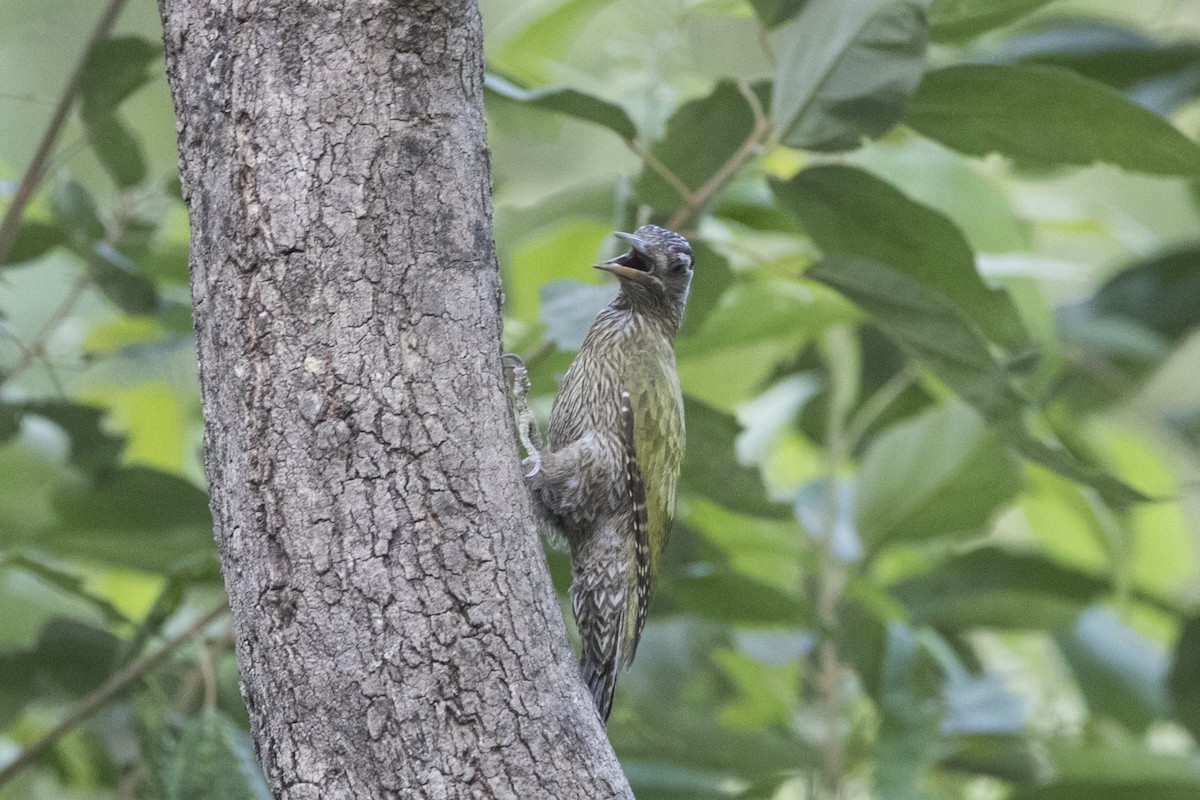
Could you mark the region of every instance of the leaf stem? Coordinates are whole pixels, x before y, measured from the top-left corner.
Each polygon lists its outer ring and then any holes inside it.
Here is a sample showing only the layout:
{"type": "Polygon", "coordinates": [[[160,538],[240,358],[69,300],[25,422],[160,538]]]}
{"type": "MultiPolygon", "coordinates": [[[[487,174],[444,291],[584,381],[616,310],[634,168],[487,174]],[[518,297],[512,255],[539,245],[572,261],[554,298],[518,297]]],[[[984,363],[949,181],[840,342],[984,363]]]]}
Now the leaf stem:
{"type": "Polygon", "coordinates": [[[47,749],[107,705],[133,683],[166,662],[177,649],[191,641],[207,626],[228,612],[227,604],[222,603],[204,614],[186,630],[168,641],[155,653],[132,662],[109,677],[106,682],[83,699],[74,710],[41,737],[23,749],[14,760],[0,771],[0,787],[2,787],[34,762],[47,749]]]}
{"type": "Polygon", "coordinates": [[[33,157],[18,186],[0,223],[0,264],[4,264],[18,232],[25,208],[45,176],[47,164],[54,145],[65,123],[75,99],[80,78],[87,60],[95,45],[107,36],[127,0],[111,0],[90,35],[68,80],[52,117],[33,157]]]}

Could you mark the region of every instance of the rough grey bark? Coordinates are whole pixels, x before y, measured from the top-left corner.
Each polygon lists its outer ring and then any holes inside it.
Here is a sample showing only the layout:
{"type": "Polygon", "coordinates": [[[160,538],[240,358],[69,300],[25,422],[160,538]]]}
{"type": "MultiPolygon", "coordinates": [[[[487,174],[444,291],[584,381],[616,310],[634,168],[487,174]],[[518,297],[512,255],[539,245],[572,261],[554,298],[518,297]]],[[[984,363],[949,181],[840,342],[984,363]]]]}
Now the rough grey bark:
{"type": "Polygon", "coordinates": [[[192,222],[192,277],[206,427],[206,461],[246,700],[261,761],[278,798],[603,798],[632,796],[576,673],[521,481],[500,368],[499,280],[490,231],[489,175],[481,97],[481,28],[474,2],[160,0],[170,81],[178,117],[183,182],[192,222]]]}

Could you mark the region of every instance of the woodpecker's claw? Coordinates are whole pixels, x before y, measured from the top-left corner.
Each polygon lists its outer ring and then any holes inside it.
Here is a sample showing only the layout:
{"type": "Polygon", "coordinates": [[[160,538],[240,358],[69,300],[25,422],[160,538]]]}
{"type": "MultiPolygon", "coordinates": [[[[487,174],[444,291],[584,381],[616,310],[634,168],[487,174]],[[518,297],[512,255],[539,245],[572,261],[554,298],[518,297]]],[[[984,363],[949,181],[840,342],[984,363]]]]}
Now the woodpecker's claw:
{"type": "Polygon", "coordinates": [[[530,478],[541,470],[541,459],[536,440],[540,438],[535,417],[529,408],[527,399],[530,385],[527,371],[520,357],[514,354],[503,354],[502,359],[506,371],[511,372],[512,378],[511,394],[517,419],[518,436],[528,456],[526,462],[533,461],[533,469],[525,477],[530,478]]]}

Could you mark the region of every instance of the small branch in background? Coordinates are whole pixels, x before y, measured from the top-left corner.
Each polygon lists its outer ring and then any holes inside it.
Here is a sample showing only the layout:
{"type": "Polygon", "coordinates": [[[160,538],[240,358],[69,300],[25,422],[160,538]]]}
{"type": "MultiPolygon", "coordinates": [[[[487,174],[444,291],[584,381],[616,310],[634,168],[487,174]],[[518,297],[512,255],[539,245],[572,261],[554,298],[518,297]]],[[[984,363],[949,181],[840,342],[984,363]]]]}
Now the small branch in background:
{"type": "Polygon", "coordinates": [[[25,208],[47,173],[46,167],[54,145],[65,123],[75,99],[80,78],[87,59],[95,46],[107,36],[127,0],[111,0],[89,37],[69,78],[54,113],[33,157],[18,186],[0,223],[0,264],[4,263],[17,235],[25,208]]]}
{"type": "Polygon", "coordinates": [[[0,788],[36,761],[39,756],[58,741],[110,703],[132,684],[166,662],[182,646],[193,640],[206,627],[227,613],[229,608],[223,603],[204,614],[186,630],[168,641],[154,654],[132,662],[112,675],[104,684],[85,697],[74,710],[41,737],[24,748],[12,762],[0,770],[0,788]]]}
{"type": "Polygon", "coordinates": [[[50,369],[50,363],[45,349],[51,336],[68,316],[93,282],[89,271],[85,271],[77,280],[59,305],[52,313],[29,344],[18,344],[22,351],[21,356],[11,369],[0,375],[0,389],[15,376],[29,367],[37,360],[43,360],[50,369]]]}
{"type": "Polygon", "coordinates": [[[626,144],[642,161],[667,182],[676,192],[685,204],[691,204],[695,202],[693,193],[680,178],[649,151],[643,148],[632,140],[626,139],[626,144]]]}
{"type": "Polygon", "coordinates": [[[814,650],[812,658],[812,679],[825,721],[822,749],[824,755],[823,780],[824,796],[833,799],[842,797],[845,775],[845,741],[839,726],[842,720],[842,694],[845,683],[846,671],[839,657],[836,638],[839,630],[839,614],[846,580],[845,569],[834,551],[834,541],[839,513],[839,472],[851,451],[847,420],[858,393],[858,362],[853,351],[854,343],[852,335],[846,327],[835,327],[825,334],[823,352],[829,375],[828,403],[825,434],[827,454],[824,515],[821,534],[813,542],[818,558],[818,573],[812,589],[812,598],[825,633],[814,650]]]}
{"type": "Polygon", "coordinates": [[[915,371],[910,367],[901,370],[894,375],[863,403],[858,412],[851,417],[846,426],[845,436],[848,453],[853,453],[860,444],[867,431],[900,395],[916,381],[915,371]]]}
{"type": "Polygon", "coordinates": [[[752,87],[742,80],[738,85],[739,92],[745,97],[754,117],[754,124],[751,132],[745,141],[717,171],[698,189],[685,202],[674,214],[666,227],[681,232],[694,221],[695,216],[710,199],[757,154],[771,129],[771,123],[752,87]]]}

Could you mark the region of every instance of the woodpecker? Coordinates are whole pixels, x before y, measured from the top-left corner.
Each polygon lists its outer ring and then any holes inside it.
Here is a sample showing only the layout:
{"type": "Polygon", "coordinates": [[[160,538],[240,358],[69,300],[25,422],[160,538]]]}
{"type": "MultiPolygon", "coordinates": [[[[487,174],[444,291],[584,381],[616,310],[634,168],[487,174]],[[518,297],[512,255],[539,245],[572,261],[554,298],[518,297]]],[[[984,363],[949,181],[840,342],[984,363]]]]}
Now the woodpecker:
{"type": "Polygon", "coordinates": [[[527,481],[543,519],[569,544],[572,563],[571,603],[581,641],[580,671],[603,721],[610,715],[618,670],[633,661],[674,514],[676,488],[685,447],[683,403],[677,375],[673,342],[682,320],[693,271],[692,249],[683,235],[649,224],[631,233],[614,234],[630,246],[629,252],[593,266],[617,276],[620,289],[615,299],[596,316],[555,397],[545,450],[538,452],[529,426],[537,427],[523,400],[528,384],[522,367],[516,387],[522,441],[529,455],[523,462],[527,481]]]}

